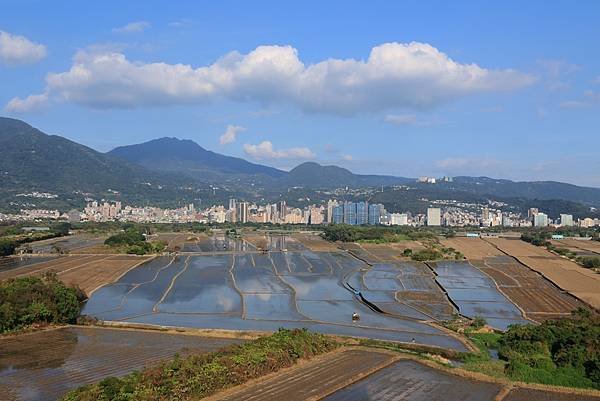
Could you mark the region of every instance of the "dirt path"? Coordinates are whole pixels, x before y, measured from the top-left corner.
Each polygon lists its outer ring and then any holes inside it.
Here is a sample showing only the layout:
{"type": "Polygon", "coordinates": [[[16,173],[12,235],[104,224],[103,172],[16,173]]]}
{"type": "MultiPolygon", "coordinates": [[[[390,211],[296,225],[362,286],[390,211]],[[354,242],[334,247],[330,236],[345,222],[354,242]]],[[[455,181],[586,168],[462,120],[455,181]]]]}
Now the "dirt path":
{"type": "Polygon", "coordinates": [[[389,365],[397,360],[400,356],[383,351],[360,349],[342,349],[298,364],[292,367],[215,395],[206,399],[207,401],[226,400],[295,401],[318,400],[375,372],[389,365]]]}

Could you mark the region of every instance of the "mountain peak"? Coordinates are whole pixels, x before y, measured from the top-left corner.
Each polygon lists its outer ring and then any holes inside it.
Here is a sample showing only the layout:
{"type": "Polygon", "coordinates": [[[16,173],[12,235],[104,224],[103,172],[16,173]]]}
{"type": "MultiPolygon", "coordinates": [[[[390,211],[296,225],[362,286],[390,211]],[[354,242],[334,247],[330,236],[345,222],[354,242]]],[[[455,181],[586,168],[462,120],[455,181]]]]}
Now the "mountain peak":
{"type": "Polygon", "coordinates": [[[110,154],[154,170],[165,171],[183,172],[187,175],[197,177],[201,175],[205,178],[213,179],[217,174],[239,174],[248,175],[261,174],[273,177],[278,177],[286,173],[282,171],[268,166],[251,163],[243,159],[224,155],[207,150],[192,140],[173,137],[163,137],[139,144],[118,147],[109,152],[110,154]]]}

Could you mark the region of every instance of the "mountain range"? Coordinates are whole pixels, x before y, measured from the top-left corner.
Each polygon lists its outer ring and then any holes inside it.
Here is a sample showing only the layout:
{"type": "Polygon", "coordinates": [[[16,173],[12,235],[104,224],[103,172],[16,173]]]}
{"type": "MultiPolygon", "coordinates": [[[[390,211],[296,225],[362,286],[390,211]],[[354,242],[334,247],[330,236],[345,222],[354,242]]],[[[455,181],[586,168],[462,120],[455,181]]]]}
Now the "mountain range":
{"type": "Polygon", "coordinates": [[[453,193],[472,194],[482,199],[486,197],[534,200],[560,200],[577,203],[585,208],[600,207],[600,189],[550,181],[521,182],[483,177],[456,177],[453,181],[434,184],[417,183],[415,179],[381,175],[359,175],[338,166],[323,166],[314,162],[302,163],[288,172],[235,157],[227,156],[205,149],[191,140],[164,137],[139,144],[118,147],[105,154],[57,135],[48,135],[20,120],[0,117],[0,211],[40,205],[63,208],[82,205],[85,198],[106,199],[118,199],[139,204],[175,205],[190,201],[223,202],[231,196],[255,200],[279,199],[292,188],[303,188],[308,194],[318,190],[332,190],[338,188],[386,187],[408,185],[415,190],[410,194],[417,197],[424,193],[451,200],[453,193]],[[18,195],[34,191],[58,194],[60,198],[53,200],[32,199],[18,195]]]}

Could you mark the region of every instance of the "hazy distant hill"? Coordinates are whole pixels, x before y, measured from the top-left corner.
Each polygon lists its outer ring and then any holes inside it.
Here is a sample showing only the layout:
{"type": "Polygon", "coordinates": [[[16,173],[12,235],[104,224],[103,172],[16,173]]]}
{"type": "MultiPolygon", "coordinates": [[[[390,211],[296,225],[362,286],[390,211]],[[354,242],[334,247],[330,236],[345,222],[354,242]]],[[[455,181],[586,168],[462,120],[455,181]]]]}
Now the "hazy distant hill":
{"type": "Polygon", "coordinates": [[[600,206],[600,188],[582,187],[571,184],[551,181],[516,182],[504,179],[496,179],[485,177],[455,177],[452,183],[440,183],[440,189],[464,191],[482,195],[488,195],[506,197],[516,197],[528,199],[539,199],[543,200],[556,199],[568,200],[590,205],[600,206]]]}
{"type": "Polygon", "coordinates": [[[228,175],[263,175],[273,178],[285,176],[285,172],[274,168],[258,164],[251,163],[243,159],[224,155],[207,150],[191,140],[164,137],[139,144],[118,147],[107,153],[156,171],[164,171],[181,173],[203,181],[215,181],[219,179],[226,179],[228,175]]]}
{"type": "Polygon", "coordinates": [[[414,179],[399,177],[376,175],[361,175],[355,174],[346,169],[335,166],[323,166],[314,162],[305,162],[292,169],[279,183],[288,186],[298,186],[312,188],[368,187],[381,186],[397,185],[414,182],[414,179]]]}

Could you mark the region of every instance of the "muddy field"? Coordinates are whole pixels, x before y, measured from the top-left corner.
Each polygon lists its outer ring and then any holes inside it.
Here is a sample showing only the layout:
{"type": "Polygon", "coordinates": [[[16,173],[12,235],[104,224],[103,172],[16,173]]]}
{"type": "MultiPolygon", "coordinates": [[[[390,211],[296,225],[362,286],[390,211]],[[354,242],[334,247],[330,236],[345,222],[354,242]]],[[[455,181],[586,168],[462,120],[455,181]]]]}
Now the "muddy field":
{"type": "Polygon", "coordinates": [[[352,380],[389,363],[395,357],[390,354],[376,351],[356,349],[330,353],[300,366],[296,366],[289,370],[264,381],[252,385],[242,386],[232,391],[211,398],[211,401],[216,400],[228,401],[238,400],[285,401],[301,401],[313,398],[318,399],[334,390],[348,380],[352,380]]]}
{"type": "Polygon", "coordinates": [[[190,233],[181,233],[177,232],[175,233],[158,233],[155,238],[151,238],[151,241],[163,241],[167,243],[167,251],[172,252],[177,252],[182,250],[184,245],[188,238],[192,238],[196,234],[190,233]]]}
{"type": "Polygon", "coordinates": [[[365,401],[369,400],[376,401],[396,400],[417,401],[492,401],[501,390],[501,386],[497,384],[477,381],[453,375],[440,371],[410,360],[401,360],[388,367],[381,370],[325,398],[326,401],[365,401]]]}
{"type": "Polygon", "coordinates": [[[70,389],[98,381],[108,376],[120,376],[158,361],[172,356],[177,353],[184,354],[188,352],[210,352],[240,341],[229,339],[213,338],[153,332],[97,328],[72,327],[39,332],[12,337],[0,338],[0,389],[4,388],[9,391],[0,395],[0,399],[8,401],[40,401],[55,400],[70,389]]]}
{"type": "Polygon", "coordinates": [[[36,258],[32,257],[28,262],[35,261],[38,263],[28,263],[9,270],[0,270],[0,280],[14,277],[18,277],[32,275],[41,275],[47,272],[55,272],[62,281],[69,285],[74,285],[78,286],[88,294],[97,288],[107,283],[111,283],[117,279],[123,274],[133,267],[148,260],[150,258],[131,255],[71,255],[53,258],[39,262],[36,258]]]}
{"type": "Polygon", "coordinates": [[[293,234],[292,237],[304,245],[308,249],[312,251],[321,252],[326,252],[335,251],[339,248],[333,243],[322,239],[319,235],[306,233],[300,233],[298,234],[293,234]]]}
{"type": "Polygon", "coordinates": [[[534,246],[523,241],[515,239],[489,238],[487,241],[496,246],[503,251],[515,257],[520,262],[535,271],[541,274],[562,289],[565,290],[596,308],[600,308],[600,275],[588,269],[583,268],[573,262],[555,255],[543,248],[534,246]]]}
{"type": "Polygon", "coordinates": [[[319,253],[306,250],[299,252],[271,252],[266,254],[257,252],[204,255],[196,254],[157,258],[130,271],[114,284],[105,286],[96,291],[84,308],[83,313],[107,320],[199,328],[272,331],[280,327],[304,327],[326,333],[428,344],[463,350],[465,345],[442,330],[422,321],[432,319],[395,298],[395,289],[382,291],[363,288],[366,298],[395,313],[390,315],[374,312],[345,285],[349,282],[362,281],[363,270],[369,270],[369,266],[343,252],[319,253]],[[360,313],[360,321],[352,321],[353,312],[360,313]]]}
{"type": "Polygon", "coordinates": [[[68,236],[39,241],[23,245],[23,247],[31,250],[31,253],[38,254],[65,253],[85,253],[86,248],[101,246],[106,238],[105,236],[96,236],[88,234],[76,234],[68,236]]]}

